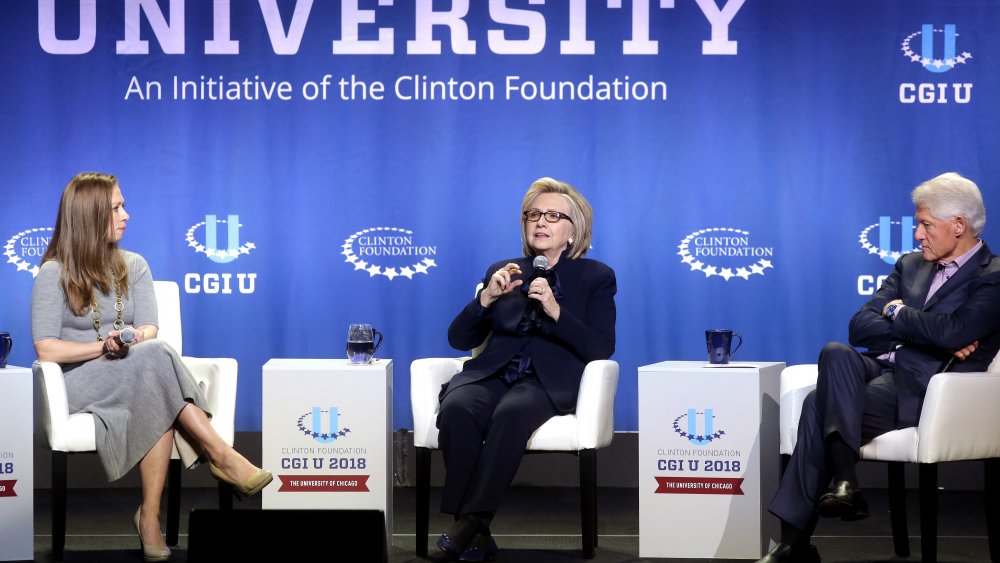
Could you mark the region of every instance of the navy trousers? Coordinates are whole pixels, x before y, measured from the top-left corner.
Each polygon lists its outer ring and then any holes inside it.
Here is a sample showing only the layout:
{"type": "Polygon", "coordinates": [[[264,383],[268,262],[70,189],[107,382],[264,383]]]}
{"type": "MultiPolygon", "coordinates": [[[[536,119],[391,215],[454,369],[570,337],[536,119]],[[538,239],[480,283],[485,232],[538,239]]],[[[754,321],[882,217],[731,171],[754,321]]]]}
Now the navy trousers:
{"type": "Polygon", "coordinates": [[[449,391],[442,402],[437,422],[439,429],[439,446],[443,454],[446,472],[442,497],[441,512],[459,516],[473,514],[487,521],[493,517],[521,462],[528,440],[533,432],[550,418],[558,413],[538,379],[531,375],[508,385],[497,374],[480,381],[466,384],[449,391]]]}
{"type": "Polygon", "coordinates": [[[838,433],[843,441],[856,451],[865,443],[877,436],[896,428],[897,406],[892,363],[862,355],[853,348],[842,343],[828,343],[822,351],[819,360],[817,386],[804,401],[798,427],[797,442],[777,493],[769,506],[769,511],[791,525],[801,530],[806,530],[821,497],[829,487],[832,475],[827,458],[826,440],[832,433],[838,433]]]}

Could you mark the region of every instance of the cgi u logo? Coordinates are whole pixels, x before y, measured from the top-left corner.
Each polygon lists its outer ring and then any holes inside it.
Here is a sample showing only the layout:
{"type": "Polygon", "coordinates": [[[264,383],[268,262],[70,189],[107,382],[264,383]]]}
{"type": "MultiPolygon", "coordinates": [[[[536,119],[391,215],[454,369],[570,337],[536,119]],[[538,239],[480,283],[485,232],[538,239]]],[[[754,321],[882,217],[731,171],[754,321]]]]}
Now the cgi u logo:
{"type": "MultiPolygon", "coordinates": [[[[882,256],[882,260],[890,265],[894,265],[899,256],[913,251],[913,231],[914,229],[912,216],[901,217],[900,226],[901,251],[897,254],[893,252],[882,256]]],[[[880,216],[879,227],[879,248],[888,250],[891,246],[891,221],[889,216],[880,216]]]]}
{"type": "Polygon", "coordinates": [[[697,410],[693,409],[688,409],[687,418],[687,432],[689,441],[697,445],[705,445],[712,441],[711,437],[713,433],[713,409],[710,408],[704,409],[703,418],[703,425],[704,427],[702,432],[698,432],[697,425],[697,410]]]}
{"type": "Polygon", "coordinates": [[[932,24],[922,24],[921,39],[922,44],[921,53],[922,58],[928,62],[923,64],[923,67],[929,71],[936,73],[948,72],[955,65],[934,65],[933,61],[937,60],[942,61],[954,61],[956,56],[956,39],[955,24],[946,24],[944,27],[944,56],[939,58],[935,59],[934,54],[934,32],[932,24]]]}
{"type": "Polygon", "coordinates": [[[217,241],[217,225],[218,223],[216,215],[206,215],[205,229],[206,229],[205,239],[206,255],[213,261],[217,263],[222,264],[234,261],[238,257],[240,244],[239,239],[239,216],[230,214],[227,220],[227,248],[224,252],[218,248],[217,241]]]}
{"type": "Polygon", "coordinates": [[[322,431],[322,411],[320,407],[312,407],[312,433],[315,440],[321,443],[328,443],[337,439],[337,435],[339,431],[339,411],[337,407],[329,407],[328,412],[328,419],[329,429],[326,433],[322,431]]]}

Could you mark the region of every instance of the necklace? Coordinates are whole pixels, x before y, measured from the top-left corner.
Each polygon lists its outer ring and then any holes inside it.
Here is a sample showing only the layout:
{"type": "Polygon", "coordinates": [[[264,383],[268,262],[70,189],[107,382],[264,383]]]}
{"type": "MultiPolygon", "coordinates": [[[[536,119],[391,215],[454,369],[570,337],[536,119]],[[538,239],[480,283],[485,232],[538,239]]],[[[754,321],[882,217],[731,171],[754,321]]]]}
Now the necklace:
{"type": "MultiPolygon", "coordinates": [[[[115,296],[115,302],[114,309],[117,313],[117,317],[113,324],[113,330],[122,330],[125,325],[123,318],[124,305],[122,301],[118,280],[112,271],[113,284],[115,296]]],[[[97,334],[97,341],[102,341],[104,340],[100,333],[101,321],[101,315],[95,296],[90,304],[91,312],[91,317],[93,321],[94,328],[97,334]]]]}

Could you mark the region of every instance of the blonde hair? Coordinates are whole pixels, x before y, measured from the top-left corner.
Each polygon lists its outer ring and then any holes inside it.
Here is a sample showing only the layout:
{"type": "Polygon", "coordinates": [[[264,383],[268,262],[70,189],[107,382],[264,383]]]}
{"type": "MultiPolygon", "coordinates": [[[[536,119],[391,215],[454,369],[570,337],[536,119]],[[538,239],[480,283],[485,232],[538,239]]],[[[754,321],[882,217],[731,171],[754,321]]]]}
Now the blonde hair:
{"type": "Polygon", "coordinates": [[[85,315],[94,298],[93,291],[98,288],[105,295],[110,294],[116,279],[125,298],[128,294],[127,277],[127,267],[115,241],[108,239],[112,216],[111,204],[114,189],[118,186],[116,176],[100,173],[79,173],[70,181],[62,194],[52,237],[41,261],[55,260],[61,264],[60,282],[64,290],[69,308],[78,315],[85,315]]]}
{"type": "Polygon", "coordinates": [[[554,193],[562,195],[568,205],[568,214],[572,223],[571,236],[573,240],[569,247],[567,256],[572,259],[583,257],[590,248],[592,237],[592,231],[593,211],[586,199],[574,188],[568,184],[548,177],[543,177],[532,183],[524,197],[522,205],[522,235],[523,252],[526,257],[533,257],[535,253],[528,243],[529,238],[527,234],[528,224],[524,213],[531,209],[536,198],[540,195],[546,193],[554,193]]]}

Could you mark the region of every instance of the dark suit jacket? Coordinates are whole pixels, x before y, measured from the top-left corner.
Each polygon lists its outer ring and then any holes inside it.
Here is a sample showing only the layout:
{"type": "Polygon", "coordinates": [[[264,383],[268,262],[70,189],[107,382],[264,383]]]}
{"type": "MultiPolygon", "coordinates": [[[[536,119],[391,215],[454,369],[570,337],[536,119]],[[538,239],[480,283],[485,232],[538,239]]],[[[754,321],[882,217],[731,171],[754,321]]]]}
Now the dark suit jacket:
{"type": "MultiPolygon", "coordinates": [[[[501,297],[488,308],[481,309],[478,296],[461,311],[448,328],[449,345],[460,350],[470,350],[480,345],[490,336],[489,342],[481,353],[464,364],[463,371],[455,376],[442,393],[442,398],[451,390],[467,383],[479,380],[501,371],[519,351],[529,354],[538,379],[558,410],[565,413],[574,411],[583,370],[589,361],[609,358],[614,351],[616,311],[614,300],[616,281],[614,271],[603,263],[585,258],[571,259],[564,254],[552,270],[557,274],[563,297],[559,302],[561,312],[557,323],[541,312],[542,323],[541,330],[526,335],[518,332],[517,327],[530,301],[520,287],[501,297]]],[[[483,280],[485,287],[493,273],[508,263],[518,263],[523,274],[513,279],[524,279],[527,286],[533,272],[531,258],[516,258],[495,263],[488,268],[483,280]]]]}
{"type": "Polygon", "coordinates": [[[983,247],[942,286],[925,305],[925,301],[935,270],[935,264],[924,260],[920,253],[907,254],[897,261],[894,270],[871,300],[855,314],[850,323],[850,345],[867,347],[873,357],[894,350],[895,382],[898,400],[898,428],[916,426],[929,379],[944,368],[955,350],[979,340],[979,348],[965,361],[954,360],[947,371],[968,372],[985,371],[1000,348],[1000,258],[992,254],[984,243],[983,247]],[[881,316],[885,304],[895,299],[902,299],[905,305],[892,321],[881,316]]]}

